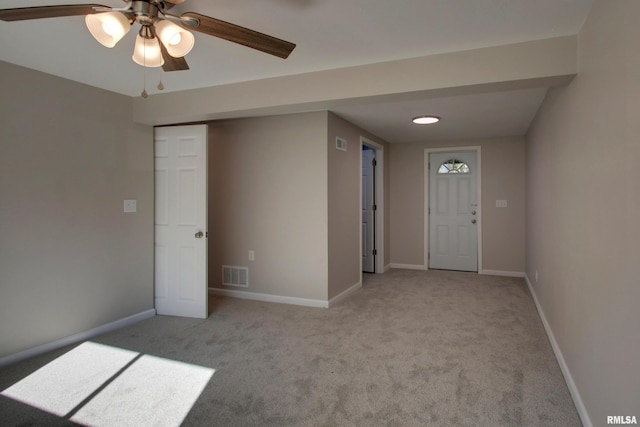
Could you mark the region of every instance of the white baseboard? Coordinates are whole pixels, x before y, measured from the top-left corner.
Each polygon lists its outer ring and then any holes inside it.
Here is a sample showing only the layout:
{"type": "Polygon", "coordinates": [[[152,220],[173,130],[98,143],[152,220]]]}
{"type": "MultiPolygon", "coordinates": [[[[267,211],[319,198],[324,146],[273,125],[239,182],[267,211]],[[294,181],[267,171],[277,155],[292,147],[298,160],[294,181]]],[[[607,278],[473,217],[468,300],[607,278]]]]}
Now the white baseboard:
{"type": "Polygon", "coordinates": [[[209,288],[209,293],[215,295],[219,295],[251,300],[295,305],[321,308],[329,308],[329,302],[321,300],[299,298],[258,293],[243,291],[215,288],[209,288]]]}
{"type": "Polygon", "coordinates": [[[484,269],[479,272],[479,274],[484,275],[504,276],[509,277],[514,277],[525,278],[526,274],[523,272],[506,271],[494,270],[488,270],[484,269]]]}
{"type": "Polygon", "coordinates": [[[540,304],[529,277],[525,273],[524,277],[526,281],[549,340],[573,400],[584,427],[593,427],[592,423],[580,394],[578,390],[558,344],[555,338],[552,330],[547,320],[543,310],[540,304]]]}
{"type": "Polygon", "coordinates": [[[424,265],[417,265],[403,264],[391,263],[389,268],[398,269],[421,270],[428,270],[428,267],[424,265]]]}
{"type": "Polygon", "coordinates": [[[363,283],[359,282],[344,291],[333,298],[329,300],[329,307],[333,306],[334,305],[340,301],[346,298],[353,293],[362,288],[362,284],[363,283]]]}
{"type": "Polygon", "coordinates": [[[383,267],[383,272],[381,273],[384,273],[388,271],[392,268],[391,265],[392,264],[388,264],[383,267]]]}
{"type": "Polygon", "coordinates": [[[92,329],[69,336],[52,342],[41,345],[7,356],[0,358],[0,368],[64,347],[70,345],[90,339],[96,336],[129,326],[149,318],[154,317],[156,313],[155,309],[150,309],[97,327],[92,329]]]}

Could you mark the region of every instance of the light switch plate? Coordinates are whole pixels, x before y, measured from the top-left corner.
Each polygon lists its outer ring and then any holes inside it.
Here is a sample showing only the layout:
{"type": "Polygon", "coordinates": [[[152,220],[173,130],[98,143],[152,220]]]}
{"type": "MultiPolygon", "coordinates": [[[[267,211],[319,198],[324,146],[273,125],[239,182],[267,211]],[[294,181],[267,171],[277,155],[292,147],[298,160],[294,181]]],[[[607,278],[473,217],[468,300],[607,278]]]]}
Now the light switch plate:
{"type": "Polygon", "coordinates": [[[496,200],[496,207],[501,208],[506,208],[507,206],[507,200],[496,200]]]}
{"type": "Polygon", "coordinates": [[[132,213],[137,211],[137,200],[133,199],[134,200],[124,200],[124,212],[127,213],[132,213]]]}

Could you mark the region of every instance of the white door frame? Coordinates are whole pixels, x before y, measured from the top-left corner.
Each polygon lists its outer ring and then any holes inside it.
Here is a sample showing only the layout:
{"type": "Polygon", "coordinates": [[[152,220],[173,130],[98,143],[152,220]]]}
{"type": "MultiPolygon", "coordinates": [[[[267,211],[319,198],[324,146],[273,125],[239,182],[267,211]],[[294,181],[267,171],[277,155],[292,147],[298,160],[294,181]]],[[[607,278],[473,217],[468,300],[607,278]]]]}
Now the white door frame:
{"type": "MultiPolygon", "coordinates": [[[[377,253],[375,260],[375,274],[381,274],[385,272],[385,266],[384,261],[385,257],[384,248],[384,146],[372,141],[365,137],[360,136],[360,141],[359,170],[361,175],[362,165],[362,146],[368,146],[376,150],[376,160],[375,193],[376,203],[377,209],[375,215],[375,241],[377,253]]],[[[361,220],[358,224],[359,232],[359,244],[360,276],[362,284],[362,231],[361,220]]],[[[358,213],[361,218],[361,203],[363,194],[362,179],[360,179],[358,213]]]]}
{"type": "Polygon", "coordinates": [[[478,246],[478,272],[482,272],[482,208],[481,185],[482,168],[481,157],[481,146],[465,146],[463,147],[454,147],[428,148],[424,150],[424,241],[423,245],[424,251],[424,258],[423,263],[425,270],[429,269],[429,199],[429,168],[430,154],[436,152],[476,151],[478,172],[477,175],[477,219],[478,225],[477,229],[478,236],[477,240],[478,246]]]}

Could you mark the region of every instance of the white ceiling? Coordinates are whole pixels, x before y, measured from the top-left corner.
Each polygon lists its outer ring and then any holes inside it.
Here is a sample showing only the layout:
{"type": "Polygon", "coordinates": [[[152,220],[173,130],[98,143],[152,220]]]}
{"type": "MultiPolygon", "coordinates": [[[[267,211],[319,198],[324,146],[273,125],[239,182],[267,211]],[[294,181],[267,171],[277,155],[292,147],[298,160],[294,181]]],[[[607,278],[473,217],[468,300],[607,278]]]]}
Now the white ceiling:
{"type": "Polygon", "coordinates": [[[524,135],[546,94],[546,88],[531,89],[416,100],[341,107],[336,107],[332,111],[349,121],[388,141],[405,143],[431,140],[483,138],[497,136],[515,136],[524,135]],[[411,122],[411,118],[428,114],[435,115],[443,119],[436,125],[417,126],[411,122]]]}
{"type": "MultiPolygon", "coordinates": [[[[193,11],[253,29],[298,44],[289,58],[284,60],[235,44],[196,32],[196,47],[186,57],[191,70],[164,74],[158,69],[146,69],[147,88],[154,88],[161,77],[166,91],[176,91],[406,58],[576,34],[587,16],[593,0],[401,0],[394,2],[387,0],[188,0],[172,9],[173,14],[193,11]]],[[[406,142],[435,139],[521,135],[525,133],[545,94],[545,88],[443,98],[417,99],[405,102],[359,105],[337,108],[336,113],[391,142],[406,142]],[[408,125],[408,118],[430,112],[443,117],[442,123],[427,129],[408,125]]],[[[16,22],[0,22],[0,60],[35,69],[130,96],[140,95],[145,72],[131,58],[136,30],[132,31],[112,49],[107,49],[94,40],[86,28],[83,16],[16,22]]],[[[1,0],[0,8],[82,3],[87,0],[1,0]]],[[[107,6],[122,7],[126,4],[120,0],[95,0],[107,6]]]]}

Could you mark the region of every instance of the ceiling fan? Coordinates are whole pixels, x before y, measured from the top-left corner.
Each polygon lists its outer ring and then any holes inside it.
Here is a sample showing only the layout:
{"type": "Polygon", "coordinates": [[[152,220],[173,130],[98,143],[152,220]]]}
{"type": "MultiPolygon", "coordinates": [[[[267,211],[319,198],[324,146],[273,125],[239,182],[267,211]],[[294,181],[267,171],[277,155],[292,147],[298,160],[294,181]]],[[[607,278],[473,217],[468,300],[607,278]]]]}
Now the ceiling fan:
{"type": "Polygon", "coordinates": [[[147,67],[162,67],[164,71],[176,71],[190,69],[184,57],[194,46],[194,37],[190,30],[217,37],[249,47],[281,58],[286,59],[297,45],[244,27],[193,12],[184,13],[179,16],[170,14],[168,10],[186,0],[122,0],[129,5],[123,8],[117,8],[96,4],[79,4],[16,8],[0,10],[0,21],[16,21],[71,16],[86,15],[85,20],[87,27],[96,40],[105,46],[111,48],[137,23],[141,26],[137,37],[132,59],[140,65],[147,67]]]}

